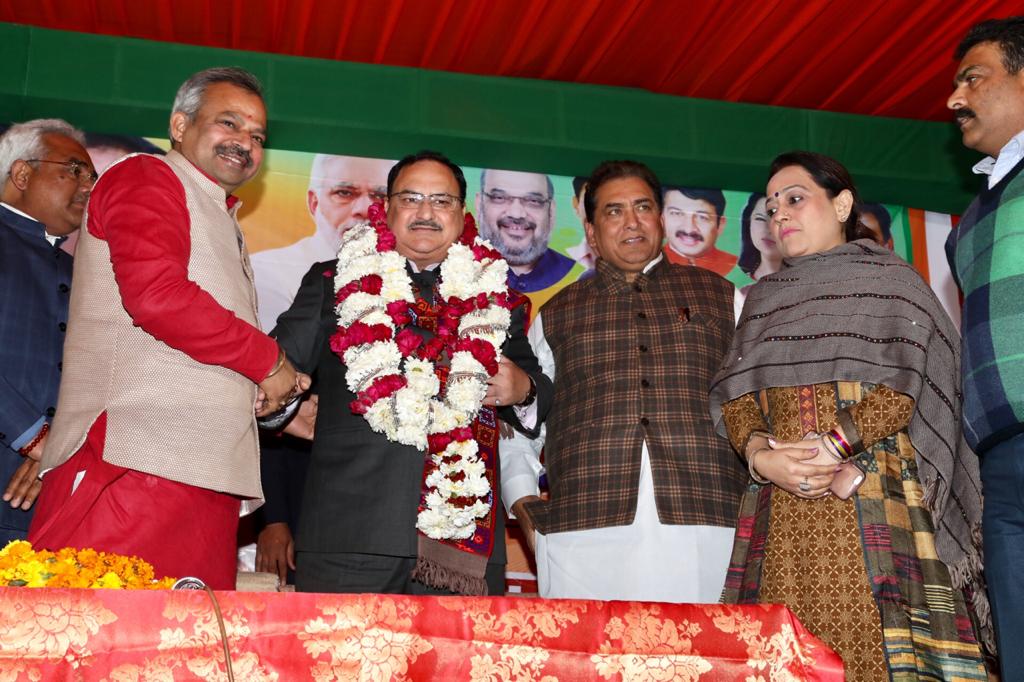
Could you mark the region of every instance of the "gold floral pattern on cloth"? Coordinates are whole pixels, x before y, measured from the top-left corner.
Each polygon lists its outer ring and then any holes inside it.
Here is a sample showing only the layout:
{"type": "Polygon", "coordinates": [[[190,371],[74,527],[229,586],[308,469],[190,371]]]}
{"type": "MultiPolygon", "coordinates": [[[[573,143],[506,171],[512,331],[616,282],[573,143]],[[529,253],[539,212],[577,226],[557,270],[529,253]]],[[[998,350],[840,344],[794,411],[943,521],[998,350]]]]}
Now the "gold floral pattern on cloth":
{"type": "Polygon", "coordinates": [[[516,607],[500,613],[493,613],[489,605],[477,599],[454,597],[441,602],[443,608],[461,613],[471,622],[474,637],[482,640],[529,645],[542,645],[545,639],[559,638],[568,627],[580,622],[580,616],[588,611],[588,602],[574,601],[520,600],[516,607]]]}
{"type": "Polygon", "coordinates": [[[538,647],[504,644],[499,646],[490,644],[487,649],[498,647],[498,660],[491,656],[490,652],[474,655],[471,659],[471,682],[557,682],[557,677],[542,674],[543,669],[550,656],[550,652],[538,647]]]}
{"type": "Polygon", "coordinates": [[[103,605],[94,592],[76,590],[63,592],[59,599],[43,602],[31,598],[33,592],[27,588],[0,589],[0,612],[9,616],[0,620],[0,640],[4,647],[16,648],[22,656],[10,666],[4,664],[0,670],[0,680],[17,680],[25,673],[24,679],[42,679],[33,663],[45,659],[59,660],[70,654],[77,659],[91,655],[88,646],[89,639],[103,627],[116,621],[118,617],[103,605]]]}
{"type": "MultiPolygon", "coordinates": [[[[221,639],[220,625],[212,605],[208,599],[186,601],[169,598],[161,613],[169,627],[160,628],[159,654],[139,664],[124,664],[112,669],[110,678],[111,682],[130,682],[156,680],[175,680],[186,674],[190,678],[209,680],[228,680],[221,639]]],[[[273,682],[279,679],[279,675],[263,664],[257,653],[243,650],[242,644],[252,633],[248,618],[264,610],[265,604],[255,595],[248,593],[235,593],[233,600],[219,600],[229,648],[232,652],[232,668],[235,678],[255,682],[273,682]]]]}
{"type": "MultiPolygon", "coordinates": [[[[324,680],[433,680],[483,682],[555,682],[562,679],[647,681],[713,679],[756,681],[775,669],[790,671],[783,663],[761,657],[792,659],[789,641],[814,662],[805,678],[828,682],[844,679],[840,658],[807,632],[785,607],[775,605],[717,606],[710,613],[705,605],[494,598],[216,592],[225,622],[235,680],[304,682],[324,680]]],[[[222,648],[210,598],[204,592],[0,588],[0,682],[86,679],[101,682],[177,682],[185,680],[226,680],[222,648]],[[45,618],[55,614],[88,614],[82,625],[68,624],[47,628],[45,618]],[[38,633],[12,640],[9,632],[38,633]]]]}
{"type": "Polygon", "coordinates": [[[319,681],[347,679],[375,682],[410,679],[408,675],[409,666],[421,655],[434,648],[427,640],[412,632],[413,619],[421,608],[412,600],[384,601],[371,596],[361,595],[353,600],[341,602],[325,598],[319,607],[323,616],[310,621],[298,636],[303,641],[305,650],[316,659],[327,654],[328,660],[319,660],[310,668],[313,679],[319,681]]]}
{"type": "Polygon", "coordinates": [[[749,613],[739,613],[721,606],[709,605],[706,610],[716,628],[723,632],[736,635],[748,645],[748,665],[759,673],[749,680],[771,680],[777,682],[794,682],[804,679],[806,670],[813,668],[815,661],[813,654],[814,648],[801,643],[793,627],[789,625],[784,625],[774,632],[763,634],[764,623],[749,613]]]}
{"type": "Polygon", "coordinates": [[[606,679],[617,679],[619,675],[624,682],[659,682],[695,680],[712,669],[712,664],[694,651],[693,641],[702,631],[701,626],[688,620],[676,621],[661,617],[661,606],[654,604],[632,604],[624,617],[611,617],[604,629],[607,639],[591,657],[598,675],[606,679]],[[631,652],[635,651],[649,652],[644,655],[631,652]]]}

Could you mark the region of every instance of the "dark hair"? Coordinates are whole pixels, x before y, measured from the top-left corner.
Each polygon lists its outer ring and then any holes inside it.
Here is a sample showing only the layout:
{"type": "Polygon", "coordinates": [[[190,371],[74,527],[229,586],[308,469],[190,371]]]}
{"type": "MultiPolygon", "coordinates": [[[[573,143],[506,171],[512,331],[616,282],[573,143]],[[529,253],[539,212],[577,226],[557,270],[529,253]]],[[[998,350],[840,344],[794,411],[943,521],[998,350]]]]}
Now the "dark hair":
{"type": "Polygon", "coordinates": [[[461,168],[444,155],[435,151],[423,150],[417,153],[408,155],[397,162],[389,172],[387,180],[387,194],[391,195],[395,181],[402,170],[406,167],[422,161],[433,161],[445,166],[451,171],[458,185],[460,198],[464,203],[466,196],[466,182],[464,174],[461,168]]]}
{"type": "Polygon", "coordinates": [[[586,182],[587,190],[584,201],[586,218],[588,222],[593,223],[596,209],[596,195],[602,185],[616,179],[633,177],[638,178],[647,184],[653,193],[659,212],[663,206],[663,198],[660,182],[652,170],[640,162],[629,160],[612,160],[600,163],[592,172],[586,182]]]}
{"type": "Polygon", "coordinates": [[[777,156],[771,163],[768,180],[781,170],[793,166],[802,167],[812,178],[816,185],[824,189],[829,198],[834,198],[845,190],[851,191],[853,199],[850,214],[844,224],[844,238],[848,242],[860,239],[874,239],[873,232],[859,221],[858,208],[861,204],[860,196],[847,169],[835,159],[815,152],[805,151],[791,151],[777,156]]]}
{"type": "MultiPolygon", "coordinates": [[[[551,200],[554,196],[554,189],[552,179],[546,174],[538,173],[529,173],[536,175],[541,175],[545,178],[547,191],[547,198],[551,200]]],[[[486,176],[489,170],[500,170],[498,169],[482,169],[480,176],[480,192],[483,193],[486,182],[486,176]]],[[[515,171],[513,172],[528,173],[528,171],[515,171]]]]}
{"type": "Polygon", "coordinates": [[[587,177],[579,176],[574,176],[572,180],[572,184],[574,195],[577,199],[586,186],[587,181],[587,177]]]}
{"type": "Polygon", "coordinates": [[[761,253],[755,246],[752,239],[750,230],[753,213],[757,203],[765,198],[765,194],[757,193],[751,193],[741,215],[741,249],[737,264],[743,272],[752,276],[761,263],[761,253]]]}
{"type": "Polygon", "coordinates": [[[713,206],[716,212],[716,217],[721,219],[724,215],[726,201],[723,193],[720,189],[684,187],[675,185],[663,185],[662,192],[663,197],[672,191],[677,191],[681,193],[686,197],[693,200],[705,201],[713,206]]]}
{"type": "Polygon", "coordinates": [[[1024,66],[1024,17],[1018,16],[999,19],[992,19],[980,22],[971,27],[956,49],[954,55],[957,60],[962,59],[968,51],[978,44],[989,42],[998,43],[1001,54],[1001,62],[1008,73],[1017,74],[1024,66]]]}
{"type": "Polygon", "coordinates": [[[860,205],[858,208],[859,215],[870,214],[874,216],[878,222],[882,234],[883,242],[888,242],[891,238],[891,228],[892,218],[888,211],[882,204],[876,203],[866,203],[860,205]]]}

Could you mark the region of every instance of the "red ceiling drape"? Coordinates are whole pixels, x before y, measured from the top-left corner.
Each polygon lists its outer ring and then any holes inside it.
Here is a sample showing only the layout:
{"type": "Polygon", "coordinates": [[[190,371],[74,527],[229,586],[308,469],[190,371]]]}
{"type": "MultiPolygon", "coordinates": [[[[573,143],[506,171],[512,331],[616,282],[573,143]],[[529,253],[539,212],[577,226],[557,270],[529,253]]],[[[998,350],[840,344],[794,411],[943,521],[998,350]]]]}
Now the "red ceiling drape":
{"type": "Polygon", "coordinates": [[[970,25],[983,18],[1024,14],[1024,1],[978,0],[954,3],[947,0],[763,0],[757,1],[571,0],[230,0],[0,0],[0,20],[53,28],[255,51],[491,75],[536,78],[642,88],[665,94],[909,118],[947,120],[945,104],[954,68],[952,50],[970,25]]]}

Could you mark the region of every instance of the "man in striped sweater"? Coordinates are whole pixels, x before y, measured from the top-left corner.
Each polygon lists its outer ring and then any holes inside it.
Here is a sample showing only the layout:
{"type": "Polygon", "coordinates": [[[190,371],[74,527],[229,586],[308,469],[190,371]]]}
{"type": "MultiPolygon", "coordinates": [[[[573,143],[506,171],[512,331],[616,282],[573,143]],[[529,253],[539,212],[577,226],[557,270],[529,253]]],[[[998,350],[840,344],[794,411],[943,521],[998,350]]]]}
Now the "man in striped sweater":
{"type": "Polygon", "coordinates": [[[954,53],[961,60],[954,80],[954,91],[947,103],[961,130],[964,145],[987,155],[973,170],[988,176],[985,186],[964,213],[957,229],[951,233],[946,245],[951,267],[963,293],[962,340],[963,415],[965,439],[981,458],[981,476],[985,499],[983,526],[986,571],[1004,680],[1024,679],[1024,649],[1019,645],[1024,632],[1024,533],[1024,381],[1024,175],[1020,171],[1024,167],[1024,16],[982,22],[972,27],[954,53]]]}

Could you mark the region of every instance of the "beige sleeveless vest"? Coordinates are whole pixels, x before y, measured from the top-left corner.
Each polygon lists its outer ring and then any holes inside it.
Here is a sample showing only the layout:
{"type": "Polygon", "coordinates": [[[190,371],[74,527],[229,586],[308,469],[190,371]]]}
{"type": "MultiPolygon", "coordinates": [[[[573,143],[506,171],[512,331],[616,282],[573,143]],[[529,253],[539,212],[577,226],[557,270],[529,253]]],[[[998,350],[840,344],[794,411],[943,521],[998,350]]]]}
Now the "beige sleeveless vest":
{"type": "MultiPolygon", "coordinates": [[[[223,367],[203,364],[159,341],[135,325],[123,307],[112,268],[108,243],[82,229],[76,252],[70,308],[58,405],[41,464],[44,472],[66,461],[83,445],[91,425],[104,410],[108,413],[103,459],[111,463],[183,483],[249,498],[262,498],[257,430],[253,412],[256,388],[248,378],[223,367]]],[[[252,273],[236,219],[239,203],[227,209],[224,190],[206,177],[180,154],[172,150],[166,157],[156,157],[167,163],[184,187],[190,221],[191,248],[187,276],[238,318],[258,326],[252,273]]]]}

